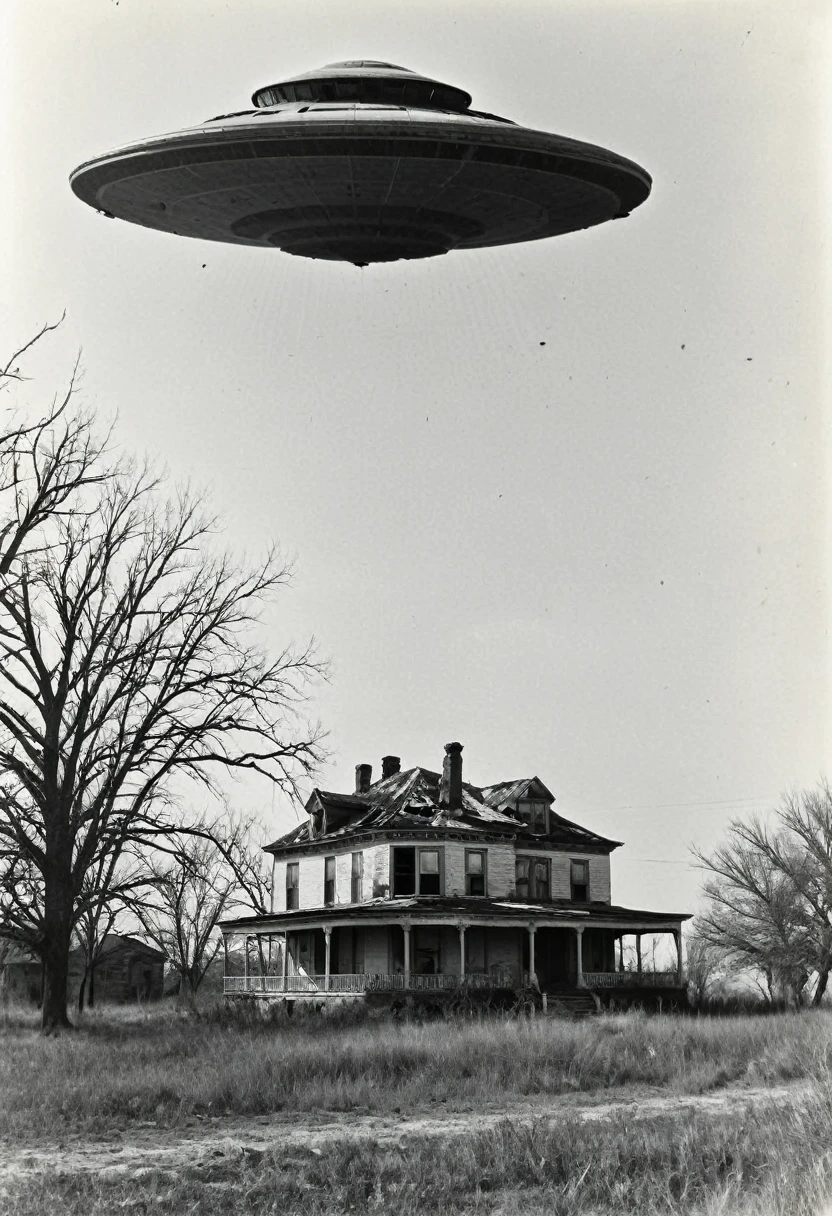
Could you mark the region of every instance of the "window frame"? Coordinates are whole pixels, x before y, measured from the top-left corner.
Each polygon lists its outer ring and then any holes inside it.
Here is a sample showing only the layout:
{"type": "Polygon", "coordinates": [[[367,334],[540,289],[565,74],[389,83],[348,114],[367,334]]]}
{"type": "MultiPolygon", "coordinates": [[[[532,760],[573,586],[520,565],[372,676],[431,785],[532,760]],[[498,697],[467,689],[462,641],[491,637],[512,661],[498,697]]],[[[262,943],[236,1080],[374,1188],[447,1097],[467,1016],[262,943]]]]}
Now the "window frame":
{"type": "Polygon", "coordinates": [[[531,834],[539,836],[547,836],[549,831],[549,816],[550,806],[545,799],[537,798],[521,798],[517,804],[517,811],[518,817],[531,834]]]}
{"type": "Polygon", "coordinates": [[[445,892],[445,851],[444,846],[438,844],[414,845],[390,845],[389,873],[392,898],[413,898],[422,896],[421,883],[420,855],[424,853],[436,853],[438,857],[438,865],[439,887],[438,895],[425,895],[425,897],[442,897],[445,892]],[[396,893],[395,888],[395,849],[414,849],[414,893],[396,893]]]}
{"type": "Polygon", "coordinates": [[[364,850],[359,850],[351,852],[351,885],[350,889],[351,903],[355,904],[363,902],[364,857],[364,850]]]}
{"type": "Polygon", "coordinates": [[[570,858],[570,898],[572,902],[577,902],[586,903],[590,902],[590,864],[588,858],[570,858]],[[576,883],[574,876],[574,869],[576,865],[583,866],[586,879],[585,883],[576,883]],[[585,890],[585,894],[583,899],[578,899],[575,894],[575,890],[576,886],[583,886],[585,890]]]}
{"type": "Polygon", "coordinates": [[[326,855],[324,858],[324,906],[329,907],[334,906],[336,899],[336,886],[337,870],[336,855],[326,855]],[[328,872],[331,867],[331,877],[328,876],[328,872]]]}
{"type": "Polygon", "coordinates": [[[465,894],[473,898],[487,898],[488,894],[488,850],[483,848],[466,848],[464,857],[465,863],[465,894]],[[469,858],[472,854],[482,857],[482,868],[479,874],[471,873],[469,869],[469,858]],[[470,890],[472,878],[481,878],[483,890],[479,893],[474,893],[470,890]]]}
{"type": "Polygon", "coordinates": [[[542,856],[532,853],[520,853],[515,855],[515,895],[518,900],[524,900],[537,903],[552,901],[552,858],[548,856],[542,856]],[[537,886],[537,881],[534,871],[534,867],[542,863],[546,866],[546,895],[539,895],[532,888],[537,886]],[[526,895],[521,895],[518,888],[519,882],[517,869],[520,862],[528,863],[528,877],[524,880],[527,887],[526,895]]]}
{"type": "Polygon", "coordinates": [[[285,885],[286,907],[286,911],[299,910],[299,862],[287,862],[286,866],[285,885]],[[290,876],[294,878],[294,882],[290,885],[290,876]],[[294,897],[290,896],[291,891],[294,897]]]}

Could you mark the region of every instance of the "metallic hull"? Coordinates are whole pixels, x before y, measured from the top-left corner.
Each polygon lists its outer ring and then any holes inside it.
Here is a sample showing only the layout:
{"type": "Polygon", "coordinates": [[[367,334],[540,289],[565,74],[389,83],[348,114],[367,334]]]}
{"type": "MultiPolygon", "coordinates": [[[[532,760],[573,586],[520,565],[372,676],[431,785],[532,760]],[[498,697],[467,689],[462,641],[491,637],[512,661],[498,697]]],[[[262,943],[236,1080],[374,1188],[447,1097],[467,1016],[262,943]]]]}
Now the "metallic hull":
{"type": "Polygon", "coordinates": [[[649,196],[651,177],[637,165],[605,149],[521,127],[496,118],[436,110],[356,104],[307,106],[281,105],[237,115],[126,147],[83,164],[70,177],[72,189],[81,200],[110,216],[176,235],[276,249],[301,256],[365,264],[440,255],[446,252],[542,239],[589,227],[626,215],[649,196]]]}

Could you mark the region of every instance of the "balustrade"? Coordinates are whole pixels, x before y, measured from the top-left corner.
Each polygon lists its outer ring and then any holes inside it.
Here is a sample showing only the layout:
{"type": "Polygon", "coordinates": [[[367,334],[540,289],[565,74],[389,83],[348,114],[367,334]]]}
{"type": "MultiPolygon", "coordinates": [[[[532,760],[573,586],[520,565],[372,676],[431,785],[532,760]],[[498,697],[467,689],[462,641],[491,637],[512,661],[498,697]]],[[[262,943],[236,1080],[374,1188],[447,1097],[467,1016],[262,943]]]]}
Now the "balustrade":
{"type": "Polygon", "coordinates": [[[583,986],[590,989],[607,988],[651,987],[680,987],[677,971],[617,971],[615,972],[583,972],[583,986]]]}
{"type": "MultiPolygon", "coordinates": [[[[328,978],[324,975],[228,976],[224,978],[224,994],[332,995],[359,994],[366,992],[403,991],[405,987],[404,973],[387,974],[331,974],[328,978]]],[[[415,973],[410,975],[408,991],[446,991],[462,987],[486,989],[500,985],[499,979],[486,974],[470,973],[463,978],[455,974],[425,974],[415,973]]]]}

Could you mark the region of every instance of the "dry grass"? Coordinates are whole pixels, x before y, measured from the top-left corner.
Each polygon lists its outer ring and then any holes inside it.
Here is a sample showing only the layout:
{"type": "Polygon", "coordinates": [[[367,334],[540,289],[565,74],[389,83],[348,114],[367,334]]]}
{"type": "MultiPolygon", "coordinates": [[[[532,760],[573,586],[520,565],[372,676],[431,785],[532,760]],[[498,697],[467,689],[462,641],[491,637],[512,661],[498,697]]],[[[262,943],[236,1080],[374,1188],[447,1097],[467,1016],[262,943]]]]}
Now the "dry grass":
{"type": "Polygon", "coordinates": [[[334,1216],[343,1212],[456,1216],[473,1213],[507,1216],[657,1216],[671,1213],[704,1216],[806,1216],[823,1211],[832,1191],[832,1091],[827,1081],[816,1098],[803,1107],[721,1121],[700,1116],[591,1124],[537,1122],[520,1126],[506,1122],[489,1131],[452,1140],[414,1140],[404,1149],[343,1141],[315,1153],[269,1153],[255,1162],[241,1156],[220,1159],[179,1172],[155,1169],[139,1177],[49,1176],[22,1183],[6,1195],[8,1216],[37,1216],[46,1211],[62,1211],[68,1216],[107,1216],[118,1211],[183,1216],[277,1216],[334,1216]]]}
{"type": "Polygon", "coordinates": [[[150,1120],[172,1127],[195,1115],[259,1115],[279,1111],[349,1111],[357,1107],[380,1113],[437,1106],[482,1106],[535,1096],[639,1087],[694,1094],[742,1080],[757,1085],[827,1075],[832,1063],[832,1016],[824,1012],[730,1019],[617,1015],[576,1022],[553,1019],[440,1020],[426,1023],[344,1020],[334,1017],[233,1021],[222,1015],[185,1020],[167,1006],[148,1010],[96,1011],[77,1033],[43,1041],[31,1021],[10,1019],[0,1033],[0,1135],[18,1141],[54,1137],[73,1131],[92,1136],[150,1120]]]}

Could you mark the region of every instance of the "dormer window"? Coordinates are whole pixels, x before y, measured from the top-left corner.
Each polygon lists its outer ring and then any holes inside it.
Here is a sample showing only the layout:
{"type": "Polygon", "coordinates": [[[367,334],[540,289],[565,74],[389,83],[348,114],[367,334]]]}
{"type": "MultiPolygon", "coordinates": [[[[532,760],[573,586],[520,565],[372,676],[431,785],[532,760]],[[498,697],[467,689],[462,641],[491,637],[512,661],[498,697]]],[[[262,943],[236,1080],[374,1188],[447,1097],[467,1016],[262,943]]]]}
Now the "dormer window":
{"type": "Polygon", "coordinates": [[[526,825],[533,834],[547,834],[547,817],[548,805],[545,801],[524,799],[519,801],[517,807],[518,816],[526,825]]]}

